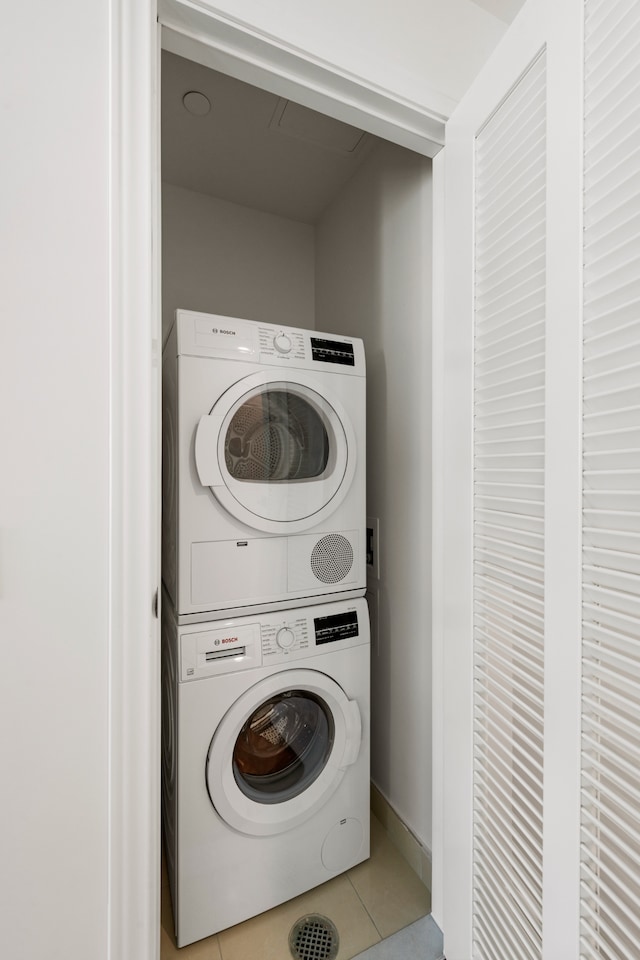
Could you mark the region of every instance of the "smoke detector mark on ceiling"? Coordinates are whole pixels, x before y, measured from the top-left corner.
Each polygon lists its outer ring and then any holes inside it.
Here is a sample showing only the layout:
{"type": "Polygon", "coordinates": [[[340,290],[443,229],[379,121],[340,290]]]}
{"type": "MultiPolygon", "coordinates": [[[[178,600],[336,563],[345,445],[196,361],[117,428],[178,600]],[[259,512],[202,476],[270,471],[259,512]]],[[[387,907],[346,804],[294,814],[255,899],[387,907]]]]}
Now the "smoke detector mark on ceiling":
{"type": "Polygon", "coordinates": [[[360,153],[370,138],[365,132],[346,123],[332,118],[296,103],[282,98],[278,101],[276,108],[269,124],[270,129],[344,155],[354,157],[360,153]]]}
{"type": "Polygon", "coordinates": [[[211,111],[211,103],[208,97],[198,91],[189,91],[183,97],[183,104],[186,110],[191,114],[195,116],[205,116],[211,111]]]}

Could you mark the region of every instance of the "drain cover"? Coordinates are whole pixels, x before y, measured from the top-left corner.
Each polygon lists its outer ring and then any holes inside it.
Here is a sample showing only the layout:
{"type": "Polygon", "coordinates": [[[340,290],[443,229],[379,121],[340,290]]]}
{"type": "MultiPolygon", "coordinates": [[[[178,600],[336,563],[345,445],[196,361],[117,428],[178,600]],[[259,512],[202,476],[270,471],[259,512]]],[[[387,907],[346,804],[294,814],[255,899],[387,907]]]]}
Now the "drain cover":
{"type": "Polygon", "coordinates": [[[294,924],[289,935],[289,946],[292,956],[297,960],[335,960],[339,946],[339,938],[337,930],[333,923],[324,916],[317,914],[312,914],[301,918],[294,924]]]}

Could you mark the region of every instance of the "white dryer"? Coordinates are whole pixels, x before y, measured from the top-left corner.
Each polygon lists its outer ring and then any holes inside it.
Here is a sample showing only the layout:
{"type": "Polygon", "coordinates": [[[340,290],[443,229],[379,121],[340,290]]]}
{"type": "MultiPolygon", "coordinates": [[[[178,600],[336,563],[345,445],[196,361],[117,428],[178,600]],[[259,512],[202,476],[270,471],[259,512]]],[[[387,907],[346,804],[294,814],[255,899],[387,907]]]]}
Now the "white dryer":
{"type": "Polygon", "coordinates": [[[366,584],[365,539],[365,358],[361,340],[180,310],[163,354],[163,579],[181,622],[240,614],[244,609],[295,606],[307,598],[317,600],[364,595],[366,584]]]}
{"type": "Polygon", "coordinates": [[[367,604],[362,598],[279,613],[178,626],[167,602],[163,607],[163,817],[166,853],[178,947],[203,938],[279,904],[341,873],[369,856],[369,798],[370,649],[367,604]]]}

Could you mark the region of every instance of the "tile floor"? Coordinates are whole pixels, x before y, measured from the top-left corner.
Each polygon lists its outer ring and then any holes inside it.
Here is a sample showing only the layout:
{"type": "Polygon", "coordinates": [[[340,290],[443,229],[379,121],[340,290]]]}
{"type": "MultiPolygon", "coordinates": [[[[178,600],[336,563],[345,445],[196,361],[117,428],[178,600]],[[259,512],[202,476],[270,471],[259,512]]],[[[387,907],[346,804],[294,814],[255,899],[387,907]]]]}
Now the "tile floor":
{"type": "Polygon", "coordinates": [[[430,915],[419,919],[408,926],[357,955],[353,960],[419,960],[445,960],[443,950],[443,934],[433,919],[430,915]]]}
{"type": "Polygon", "coordinates": [[[376,818],[371,816],[371,859],[295,899],[211,937],[178,950],[175,945],[168,881],[164,870],[162,886],[161,960],[270,960],[291,960],[288,944],[289,931],[296,920],[309,913],[319,913],[329,918],[338,929],[340,944],[337,960],[349,960],[429,913],[430,893],[397,850],[376,818]]]}

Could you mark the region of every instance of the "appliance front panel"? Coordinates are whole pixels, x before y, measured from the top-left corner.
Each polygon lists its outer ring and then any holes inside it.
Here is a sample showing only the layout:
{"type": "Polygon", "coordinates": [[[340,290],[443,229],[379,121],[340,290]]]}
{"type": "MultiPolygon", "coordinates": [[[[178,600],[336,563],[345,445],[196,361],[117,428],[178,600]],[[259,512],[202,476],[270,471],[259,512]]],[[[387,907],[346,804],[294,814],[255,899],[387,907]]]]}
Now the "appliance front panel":
{"type": "Polygon", "coordinates": [[[191,545],[190,582],[190,603],[193,608],[214,611],[231,607],[268,603],[277,597],[281,599],[320,596],[328,592],[354,589],[365,586],[364,558],[361,554],[361,542],[358,530],[293,535],[288,537],[258,537],[236,540],[198,542],[191,545]]]}
{"type": "MultiPolygon", "coordinates": [[[[177,941],[181,946],[251,917],[333,877],[369,856],[369,723],[370,719],[369,626],[365,600],[311,605],[253,616],[240,616],[213,624],[192,624],[177,628],[179,648],[186,657],[216,649],[215,639],[249,649],[258,624],[262,647],[262,666],[244,670],[244,659],[231,658],[238,670],[201,679],[184,671],[178,689],[179,713],[177,830],[180,852],[175,877],[177,941]],[[362,724],[361,737],[350,737],[351,753],[346,744],[341,757],[345,772],[335,789],[322,799],[317,809],[296,825],[292,816],[284,830],[268,834],[231,825],[212,803],[205,772],[213,737],[247,692],[253,692],[232,725],[224,728],[229,739],[228,768],[233,768],[235,742],[248,720],[265,701],[276,700],[285,690],[308,690],[330,707],[332,716],[340,716],[323,682],[331,677],[347,702],[355,704],[362,724]],[[203,630],[210,634],[203,647],[203,630]],[[272,677],[273,687],[261,685],[272,677]],[[279,864],[275,883],[273,863],[279,864]]],[[[272,804],[253,801],[254,808],[295,812],[321,780],[322,773],[297,796],[272,804]]],[[[271,738],[276,756],[286,736],[297,743],[293,718],[273,716],[271,738]]],[[[314,714],[320,742],[325,736],[322,719],[314,714]]],[[[238,790],[245,802],[253,803],[238,790]]]]}
{"type": "Polygon", "coordinates": [[[365,392],[364,357],[360,341],[313,334],[318,343],[312,346],[309,331],[287,330],[295,349],[282,362],[273,342],[277,329],[261,324],[178,311],[178,319],[164,352],[166,448],[164,456],[163,580],[180,619],[209,616],[214,620],[245,606],[258,610],[332,595],[355,596],[366,587],[364,556],[360,556],[365,540],[365,392]],[[313,549],[323,537],[332,538],[319,547],[310,567],[313,549]],[[327,545],[336,564],[325,553],[327,545]]]}

